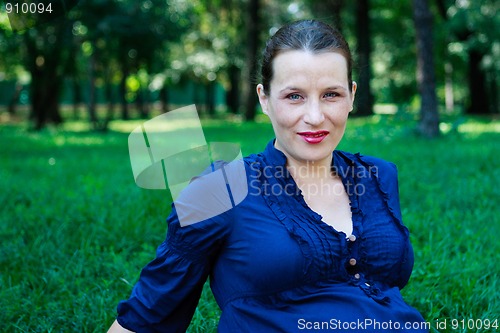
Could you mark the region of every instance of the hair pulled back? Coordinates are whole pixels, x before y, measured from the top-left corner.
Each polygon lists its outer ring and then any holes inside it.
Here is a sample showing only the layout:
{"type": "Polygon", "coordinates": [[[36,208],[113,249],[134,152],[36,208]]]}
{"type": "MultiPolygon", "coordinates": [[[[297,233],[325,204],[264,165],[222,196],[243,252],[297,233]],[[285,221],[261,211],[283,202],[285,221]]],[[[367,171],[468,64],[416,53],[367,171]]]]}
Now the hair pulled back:
{"type": "Polygon", "coordinates": [[[349,89],[352,91],[352,57],[350,49],[345,39],[338,30],[325,23],[315,20],[300,20],[286,25],[280,28],[267,42],[262,56],[261,73],[262,82],[265,94],[269,94],[270,88],[270,83],[273,77],[273,62],[275,57],[282,52],[292,50],[300,50],[309,51],[315,53],[331,51],[339,53],[345,57],[347,63],[347,67],[349,89]]]}

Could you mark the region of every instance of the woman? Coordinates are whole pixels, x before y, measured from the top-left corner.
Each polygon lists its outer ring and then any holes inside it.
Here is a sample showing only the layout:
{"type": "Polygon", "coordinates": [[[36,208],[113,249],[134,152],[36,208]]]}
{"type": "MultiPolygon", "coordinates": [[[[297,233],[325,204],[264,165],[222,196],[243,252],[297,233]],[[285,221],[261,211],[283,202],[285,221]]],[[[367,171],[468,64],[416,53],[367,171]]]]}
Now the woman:
{"type": "Polygon", "coordinates": [[[257,86],[257,93],[264,113],[270,117],[276,138],[269,143],[264,152],[244,158],[249,192],[243,201],[234,208],[207,220],[181,227],[174,207],[168,219],[169,228],[166,241],[158,248],[157,258],[145,267],[130,299],[119,304],[117,320],[109,332],[128,332],[125,328],[139,332],[185,332],[199,299],[203,285],[209,275],[213,293],[222,312],[218,328],[219,332],[297,332],[305,330],[387,332],[397,331],[426,332],[424,320],[418,312],[403,301],[400,292],[409,279],[413,264],[413,254],[407,228],[403,226],[399,205],[396,167],[380,159],[335,150],[343,135],[349,113],[353,107],[356,85],[351,76],[352,61],[349,47],[339,32],[319,21],[305,20],[282,27],[267,43],[262,62],[262,83],[257,86]]]}

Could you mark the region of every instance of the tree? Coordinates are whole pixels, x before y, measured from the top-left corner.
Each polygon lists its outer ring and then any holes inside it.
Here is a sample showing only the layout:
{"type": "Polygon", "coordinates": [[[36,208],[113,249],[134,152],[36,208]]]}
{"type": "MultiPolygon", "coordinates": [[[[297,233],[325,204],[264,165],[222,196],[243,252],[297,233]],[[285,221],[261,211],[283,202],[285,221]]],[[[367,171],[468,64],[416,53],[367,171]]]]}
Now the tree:
{"type": "Polygon", "coordinates": [[[34,27],[24,34],[25,53],[24,58],[26,67],[31,75],[30,95],[31,113],[31,117],[34,121],[34,128],[39,131],[48,123],[61,124],[63,121],[59,108],[59,100],[64,69],[68,60],[68,46],[71,42],[72,37],[71,30],[71,22],[63,17],[42,26],[34,27]]]}
{"type": "MultiPolygon", "coordinates": [[[[150,83],[155,74],[163,72],[169,66],[167,56],[169,52],[166,43],[180,40],[183,32],[189,27],[191,17],[185,18],[185,10],[191,6],[184,1],[144,0],[139,1],[127,0],[86,0],[68,12],[78,1],[70,0],[71,6],[64,11],[53,3],[54,12],[66,14],[58,19],[41,17],[39,23],[35,20],[28,20],[27,30],[15,34],[15,38],[10,38],[8,43],[3,42],[4,36],[13,35],[7,31],[7,23],[0,17],[0,51],[14,55],[13,48],[20,57],[10,56],[6,59],[0,59],[0,70],[13,59],[31,74],[30,97],[32,117],[35,121],[35,128],[40,129],[48,123],[61,123],[63,119],[59,111],[60,92],[64,81],[69,78],[73,79],[74,95],[78,103],[83,78],[90,83],[87,97],[89,117],[94,129],[105,129],[112,115],[110,111],[104,120],[99,119],[96,108],[97,85],[104,81],[106,97],[110,106],[112,92],[111,85],[121,79],[122,104],[124,118],[128,118],[128,102],[127,79],[132,75],[140,84],[136,100],[142,117],[147,116],[150,96],[150,83]]],[[[24,24],[24,20],[17,20],[17,26],[24,24]]]]}
{"type": "Polygon", "coordinates": [[[247,29],[246,33],[247,38],[246,43],[247,46],[246,51],[246,66],[247,70],[246,74],[247,86],[244,93],[244,100],[245,120],[254,120],[256,115],[256,111],[257,97],[255,92],[251,83],[257,74],[257,58],[259,42],[260,26],[260,0],[249,0],[246,20],[247,18],[247,29]]]}
{"type": "Polygon", "coordinates": [[[371,67],[371,41],[372,37],[370,27],[370,17],[369,13],[370,9],[370,0],[358,0],[356,3],[356,19],[357,61],[359,69],[358,85],[358,89],[356,93],[356,102],[357,106],[356,115],[360,115],[364,116],[373,114],[373,108],[374,100],[371,91],[370,81],[372,72],[371,67]]]}
{"type": "MultiPolygon", "coordinates": [[[[78,37],[85,46],[88,68],[87,72],[90,83],[88,108],[91,121],[95,129],[106,129],[107,123],[113,116],[112,107],[112,85],[118,83],[121,106],[121,117],[125,120],[130,119],[129,103],[134,97],[140,116],[144,118],[148,116],[150,103],[150,84],[157,74],[163,73],[170,65],[168,61],[169,43],[178,42],[189,24],[189,18],[184,18],[186,9],[173,3],[161,0],[121,1],[110,1],[88,0],[79,7],[78,18],[78,24],[83,28],[78,30],[83,31],[78,37]],[[98,119],[95,108],[96,99],[95,94],[97,80],[104,82],[104,88],[109,110],[103,122],[98,119]],[[134,91],[129,91],[129,83],[134,82],[134,91]]],[[[164,101],[167,93],[163,90],[161,95],[164,101]]]]}
{"type": "Polygon", "coordinates": [[[328,0],[324,1],[309,1],[312,7],[312,11],[316,16],[321,17],[326,14],[329,19],[325,20],[338,29],[338,30],[343,31],[343,26],[342,13],[344,6],[344,0],[328,0]]]}
{"type": "Polygon", "coordinates": [[[13,33],[10,28],[10,24],[7,20],[2,22],[0,18],[0,75],[4,81],[6,79],[8,80],[17,81],[8,105],[8,113],[11,115],[15,115],[17,105],[20,99],[23,86],[19,79],[19,72],[23,71],[19,64],[19,60],[21,56],[21,51],[18,47],[20,43],[21,35],[13,33]]]}
{"type": "Polygon", "coordinates": [[[444,0],[436,0],[440,15],[448,23],[446,27],[451,36],[452,54],[456,55],[461,53],[465,53],[467,71],[463,74],[467,77],[469,97],[465,109],[468,114],[479,114],[500,113],[500,107],[498,97],[498,83],[497,79],[500,66],[498,59],[498,51],[495,51],[498,44],[498,32],[500,28],[500,20],[497,15],[498,7],[498,2],[493,0],[477,1],[455,1],[451,4],[444,0]]]}
{"type": "Polygon", "coordinates": [[[38,130],[42,128],[48,123],[60,124],[63,120],[59,110],[59,100],[62,84],[62,80],[70,54],[68,48],[72,42],[72,20],[68,11],[77,4],[77,0],[70,0],[63,2],[52,2],[49,10],[42,13],[27,13],[21,12],[9,15],[10,27],[6,26],[5,22],[0,22],[0,29],[3,30],[3,36],[7,35],[6,30],[12,30],[11,36],[13,42],[8,42],[9,47],[16,44],[17,64],[22,66],[31,75],[30,92],[31,118],[34,122],[34,128],[38,130]]]}
{"type": "Polygon", "coordinates": [[[241,31],[244,31],[245,26],[243,20],[240,19],[240,11],[241,5],[240,1],[232,0],[226,1],[221,11],[219,22],[224,22],[223,16],[226,17],[225,33],[224,34],[228,39],[228,45],[232,45],[227,49],[227,62],[224,69],[227,76],[226,105],[230,113],[237,114],[240,108],[241,100],[241,90],[242,70],[245,65],[244,56],[244,41],[241,37],[241,31]]]}
{"type": "Polygon", "coordinates": [[[417,56],[417,78],[418,86],[421,98],[421,104],[419,130],[421,134],[427,137],[435,137],[439,135],[439,117],[437,105],[436,85],[433,50],[433,32],[432,28],[433,18],[429,6],[428,0],[413,0],[414,12],[414,17],[416,32],[417,56]]]}
{"type": "MultiPolygon", "coordinates": [[[[79,68],[72,64],[70,74],[73,78],[74,82],[78,85],[79,81],[80,71],[84,73],[85,77],[88,81],[88,85],[87,108],[90,122],[93,130],[106,131],[110,118],[110,112],[104,119],[100,119],[97,113],[97,81],[104,76],[104,80],[108,86],[108,70],[114,67],[113,64],[116,63],[117,53],[116,43],[113,38],[114,18],[120,17],[119,6],[113,1],[102,1],[91,0],[83,2],[75,14],[74,32],[76,44],[82,49],[85,62],[83,68],[79,68]]],[[[75,87],[75,96],[76,90],[80,87],[75,87]]],[[[72,53],[77,54],[76,50],[72,53]]]]}
{"type": "Polygon", "coordinates": [[[371,46],[373,50],[370,55],[370,59],[373,66],[373,75],[370,81],[371,88],[377,94],[374,94],[375,104],[396,104],[399,112],[407,112],[409,106],[414,98],[418,93],[417,88],[415,72],[416,65],[414,24],[412,3],[407,1],[394,1],[389,3],[385,0],[370,0],[370,7],[373,14],[370,18],[372,27],[377,27],[371,30],[371,46]]]}

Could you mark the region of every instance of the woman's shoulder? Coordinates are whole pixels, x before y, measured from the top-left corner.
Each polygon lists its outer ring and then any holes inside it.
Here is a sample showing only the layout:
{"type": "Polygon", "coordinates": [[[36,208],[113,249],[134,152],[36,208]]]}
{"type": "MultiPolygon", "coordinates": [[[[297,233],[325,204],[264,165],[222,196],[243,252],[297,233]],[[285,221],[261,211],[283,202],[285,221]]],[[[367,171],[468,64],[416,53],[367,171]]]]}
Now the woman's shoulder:
{"type": "Polygon", "coordinates": [[[192,225],[218,216],[229,211],[244,199],[248,191],[248,186],[245,178],[246,173],[243,160],[238,159],[230,162],[224,161],[216,161],[213,163],[197,176],[193,178],[185,188],[180,193],[173,203],[181,226],[192,225]]]}
{"type": "MultiPolygon", "coordinates": [[[[358,182],[365,183],[367,182],[375,185],[386,197],[390,206],[399,207],[399,201],[398,171],[396,166],[394,163],[378,157],[367,155],[363,155],[359,153],[353,153],[342,151],[336,151],[338,157],[340,157],[343,161],[344,167],[347,167],[350,174],[354,175],[358,182]]],[[[341,169],[340,171],[346,173],[346,171],[341,169]]]]}
{"type": "Polygon", "coordinates": [[[231,162],[218,161],[213,163],[206,169],[191,180],[172,202],[172,210],[167,220],[168,227],[167,242],[171,248],[180,253],[185,257],[201,258],[210,253],[223,243],[232,230],[233,208],[244,199],[247,192],[247,182],[242,180],[245,174],[241,159],[231,162]]]}
{"type": "Polygon", "coordinates": [[[376,157],[367,155],[363,155],[359,153],[354,154],[347,152],[339,151],[338,154],[344,158],[352,161],[352,165],[359,169],[364,170],[365,174],[361,172],[357,174],[358,181],[366,180],[377,186],[381,192],[392,214],[400,223],[402,226],[402,218],[399,201],[398,174],[396,165],[392,162],[376,157]]]}

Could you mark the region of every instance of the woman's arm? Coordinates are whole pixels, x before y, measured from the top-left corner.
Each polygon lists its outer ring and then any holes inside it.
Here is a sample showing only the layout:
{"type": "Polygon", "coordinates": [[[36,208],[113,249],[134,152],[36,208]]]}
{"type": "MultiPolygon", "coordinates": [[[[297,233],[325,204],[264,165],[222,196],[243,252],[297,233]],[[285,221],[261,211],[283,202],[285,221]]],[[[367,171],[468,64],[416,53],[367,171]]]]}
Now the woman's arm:
{"type": "Polygon", "coordinates": [[[188,327],[199,301],[201,293],[220,247],[229,231],[226,225],[229,221],[228,212],[213,218],[183,227],[180,225],[175,206],[172,211],[168,219],[168,227],[167,238],[157,249],[156,258],[143,268],[139,279],[135,285],[128,300],[120,302],[117,308],[118,322],[110,328],[110,333],[121,332],[140,332],[145,331],[172,332],[184,332],[188,327]],[[124,326],[128,330],[119,330],[124,326]],[[113,330],[116,326],[117,330],[113,330]]]}
{"type": "Polygon", "coordinates": [[[157,248],[156,258],[145,266],[142,270],[139,279],[134,286],[129,299],[119,303],[117,309],[117,323],[110,328],[110,332],[140,332],[144,331],[173,332],[185,332],[189,326],[199,301],[204,286],[220,248],[225,242],[226,237],[230,234],[230,223],[233,219],[232,209],[210,217],[206,215],[200,202],[211,202],[220,197],[223,189],[227,197],[227,190],[226,183],[213,185],[211,174],[193,181],[176,200],[172,206],[172,211],[167,220],[168,228],[166,240],[157,248]],[[181,219],[177,211],[182,212],[183,220],[188,223],[181,225],[181,219]]]}
{"type": "Polygon", "coordinates": [[[107,333],[133,333],[133,332],[128,330],[124,328],[115,320],[111,327],[109,329],[107,333]]]}

